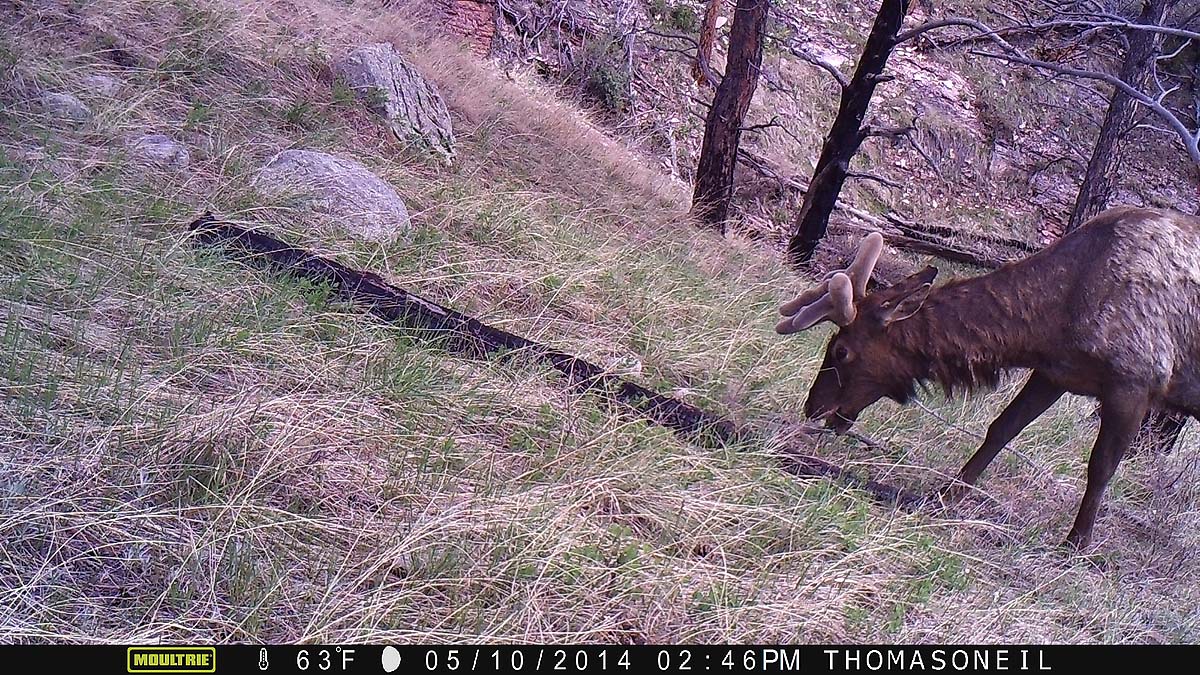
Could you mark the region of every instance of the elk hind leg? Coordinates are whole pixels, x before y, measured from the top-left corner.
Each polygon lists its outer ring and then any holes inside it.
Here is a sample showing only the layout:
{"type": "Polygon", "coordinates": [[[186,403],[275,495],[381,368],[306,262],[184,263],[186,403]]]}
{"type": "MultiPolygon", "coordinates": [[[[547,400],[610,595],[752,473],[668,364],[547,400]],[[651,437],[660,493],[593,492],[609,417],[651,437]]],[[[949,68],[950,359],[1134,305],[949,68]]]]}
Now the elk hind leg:
{"type": "Polygon", "coordinates": [[[1169,454],[1175,446],[1190,416],[1185,413],[1179,411],[1160,409],[1152,409],[1147,413],[1140,430],[1131,447],[1130,454],[1143,447],[1148,448],[1159,454],[1169,454]]]}
{"type": "Polygon", "coordinates": [[[1101,401],[1101,423],[1099,432],[1088,463],[1087,484],[1077,516],[1066,540],[1067,545],[1078,550],[1086,549],[1091,541],[1094,524],[1103,494],[1123,456],[1137,434],[1149,406],[1147,392],[1129,388],[1124,388],[1105,394],[1101,401]]]}

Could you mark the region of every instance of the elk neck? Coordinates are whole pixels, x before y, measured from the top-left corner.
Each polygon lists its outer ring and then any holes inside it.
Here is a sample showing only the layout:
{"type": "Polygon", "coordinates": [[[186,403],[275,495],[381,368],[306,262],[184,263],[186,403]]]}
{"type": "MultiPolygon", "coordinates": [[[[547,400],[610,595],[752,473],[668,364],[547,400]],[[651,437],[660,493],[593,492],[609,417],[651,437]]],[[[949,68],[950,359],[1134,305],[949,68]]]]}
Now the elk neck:
{"type": "Polygon", "coordinates": [[[932,289],[925,303],[916,314],[889,327],[889,336],[908,360],[910,370],[916,381],[936,381],[949,393],[996,387],[1003,371],[1010,368],[1034,367],[1046,352],[1047,341],[1053,339],[1054,327],[1047,324],[1046,317],[1058,316],[1061,309],[1047,306],[1054,300],[1044,289],[1056,287],[1029,264],[1019,263],[1003,267],[987,275],[952,281],[932,289]]]}

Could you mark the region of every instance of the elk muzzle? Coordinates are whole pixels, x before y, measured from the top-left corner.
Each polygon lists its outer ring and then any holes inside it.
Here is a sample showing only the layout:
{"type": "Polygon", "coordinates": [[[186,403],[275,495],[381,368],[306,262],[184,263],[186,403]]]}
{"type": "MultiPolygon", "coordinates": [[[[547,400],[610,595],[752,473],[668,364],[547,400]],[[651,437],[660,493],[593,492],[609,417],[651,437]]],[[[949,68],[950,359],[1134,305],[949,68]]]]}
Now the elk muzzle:
{"type": "Polygon", "coordinates": [[[805,414],[808,419],[813,420],[823,421],[826,427],[841,435],[849,430],[856,420],[858,414],[849,415],[845,414],[836,406],[822,406],[816,405],[811,395],[805,402],[805,414]]]}

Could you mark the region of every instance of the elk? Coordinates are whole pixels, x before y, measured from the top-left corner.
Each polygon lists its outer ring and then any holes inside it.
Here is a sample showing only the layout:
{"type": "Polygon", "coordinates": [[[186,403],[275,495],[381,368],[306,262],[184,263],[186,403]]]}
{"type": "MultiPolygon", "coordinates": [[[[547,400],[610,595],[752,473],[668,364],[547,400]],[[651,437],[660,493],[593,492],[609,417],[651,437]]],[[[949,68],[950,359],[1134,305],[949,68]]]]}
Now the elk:
{"type": "Polygon", "coordinates": [[[827,344],[821,367],[808,393],[804,413],[839,432],[846,432],[863,410],[885,396],[901,404],[911,400],[918,384],[938,383],[948,395],[996,386],[1003,371],[1028,368],[1031,373],[1019,393],[990,425],[982,445],[941,493],[949,502],[961,497],[1009,441],[1067,392],[1093,397],[1100,402],[1100,427],[1088,462],[1086,490],[1065,544],[1078,550],[1089,547],[1102,494],[1150,408],[1166,409],[1194,417],[1200,414],[1200,218],[1166,210],[1119,207],[1107,210],[1039,252],[987,274],[932,286],[938,271],[930,266],[892,285],[867,292],[867,283],[884,244],[879,232],[865,237],[851,266],[829,274],[818,285],[781,306],[780,335],[805,330],[827,320],[840,327],[827,344]]]}

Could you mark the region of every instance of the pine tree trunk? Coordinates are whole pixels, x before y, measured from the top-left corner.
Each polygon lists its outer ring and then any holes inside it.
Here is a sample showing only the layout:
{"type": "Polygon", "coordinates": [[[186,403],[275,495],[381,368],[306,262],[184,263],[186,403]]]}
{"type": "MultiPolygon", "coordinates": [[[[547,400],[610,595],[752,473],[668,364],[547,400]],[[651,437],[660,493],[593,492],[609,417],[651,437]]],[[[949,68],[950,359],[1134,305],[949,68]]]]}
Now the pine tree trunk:
{"type": "Polygon", "coordinates": [[[701,153],[698,164],[692,206],[692,215],[703,223],[714,226],[723,233],[733,190],[733,179],[743,122],[757,85],[762,56],[762,46],[770,0],[737,0],[731,29],[730,46],[725,73],[718,87],[707,118],[701,153]]]}
{"type": "Polygon", "coordinates": [[[910,5],[909,0],[883,0],[853,77],[842,92],[839,110],[824,145],[788,244],[788,256],[792,264],[802,264],[810,259],[814,250],[825,234],[828,222],[848,173],[850,161],[867,135],[862,125],[876,86],[895,45],[895,40],[910,5]]]}
{"type": "MultiPolygon", "coordinates": [[[[1067,233],[1077,228],[1089,219],[1107,208],[1116,183],[1116,175],[1119,165],[1119,142],[1132,126],[1137,106],[1131,97],[1119,89],[1114,90],[1066,229],[1067,233]]],[[[1159,34],[1149,31],[1133,30],[1127,32],[1128,50],[1119,74],[1120,79],[1138,89],[1145,83],[1158,52],[1159,34]]],[[[1172,0],[1147,0],[1136,23],[1143,25],[1160,25],[1172,0]]]]}

